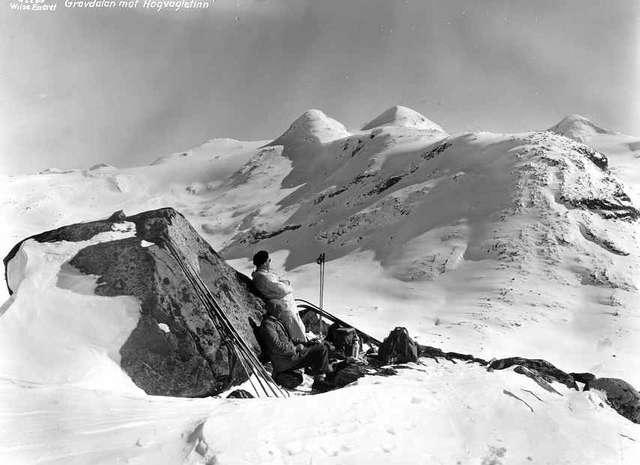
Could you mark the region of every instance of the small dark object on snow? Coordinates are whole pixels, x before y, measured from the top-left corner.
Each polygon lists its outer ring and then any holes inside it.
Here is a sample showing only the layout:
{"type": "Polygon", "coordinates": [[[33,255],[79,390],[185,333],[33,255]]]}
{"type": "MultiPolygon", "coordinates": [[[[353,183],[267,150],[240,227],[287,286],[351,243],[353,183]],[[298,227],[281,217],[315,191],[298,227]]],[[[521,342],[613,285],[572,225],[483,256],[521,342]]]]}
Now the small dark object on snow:
{"type": "Polygon", "coordinates": [[[337,323],[333,323],[329,328],[325,340],[331,343],[335,346],[335,350],[345,357],[352,356],[356,353],[360,353],[360,343],[357,332],[354,328],[341,326],[337,323]]]}
{"type": "Polygon", "coordinates": [[[228,398],[255,398],[252,394],[245,390],[241,389],[237,389],[230,393],[227,397],[228,398]]]}
{"type": "Polygon", "coordinates": [[[279,373],[274,376],[274,381],[279,385],[285,388],[289,389],[293,389],[302,384],[303,380],[303,376],[301,372],[297,370],[290,370],[279,373]]]}
{"type": "Polygon", "coordinates": [[[331,383],[324,379],[319,378],[313,381],[315,382],[312,385],[312,390],[317,392],[318,393],[322,393],[330,391],[336,388],[335,387],[332,383],[331,383]]]}
{"type": "Polygon", "coordinates": [[[326,378],[334,385],[334,388],[342,388],[362,377],[367,373],[366,367],[361,363],[346,362],[346,361],[334,366],[334,373],[326,378]]]}
{"type": "Polygon", "coordinates": [[[428,357],[433,359],[439,363],[439,358],[443,358],[451,362],[456,363],[455,360],[460,360],[469,363],[477,363],[483,366],[487,366],[488,362],[483,359],[475,357],[469,354],[463,354],[455,352],[445,352],[438,348],[430,346],[426,346],[418,344],[418,357],[428,357]]]}
{"type": "Polygon", "coordinates": [[[312,386],[312,390],[321,393],[327,392],[336,389],[342,388],[354,382],[367,374],[367,363],[360,360],[343,360],[333,365],[333,372],[327,374],[325,378],[316,378],[312,386]]]}
{"type": "Polygon", "coordinates": [[[417,346],[415,341],[411,339],[406,328],[402,327],[396,327],[382,343],[378,352],[378,357],[381,362],[385,364],[392,364],[414,362],[418,361],[417,346]]]}

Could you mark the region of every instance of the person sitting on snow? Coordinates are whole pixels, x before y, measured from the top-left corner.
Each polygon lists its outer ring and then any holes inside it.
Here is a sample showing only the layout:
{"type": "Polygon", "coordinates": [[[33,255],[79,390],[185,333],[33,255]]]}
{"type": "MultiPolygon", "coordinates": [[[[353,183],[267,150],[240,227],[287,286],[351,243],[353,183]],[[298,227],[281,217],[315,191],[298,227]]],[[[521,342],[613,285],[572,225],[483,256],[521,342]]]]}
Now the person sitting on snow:
{"type": "Polygon", "coordinates": [[[253,281],[256,288],[265,298],[268,302],[268,306],[271,310],[273,316],[279,319],[282,323],[292,341],[297,344],[302,344],[308,342],[305,333],[305,327],[298,313],[292,292],[290,281],[282,279],[270,270],[270,266],[271,260],[267,251],[262,250],[256,253],[253,258],[253,262],[257,269],[252,274],[253,281]]]}
{"type": "Polygon", "coordinates": [[[325,375],[333,371],[328,358],[329,354],[326,345],[321,342],[309,342],[294,344],[281,320],[275,315],[280,313],[277,308],[272,305],[268,305],[267,313],[263,318],[260,328],[260,338],[264,348],[273,366],[273,376],[276,380],[280,373],[303,368],[310,368],[313,376],[318,380],[324,379],[325,375]]]}

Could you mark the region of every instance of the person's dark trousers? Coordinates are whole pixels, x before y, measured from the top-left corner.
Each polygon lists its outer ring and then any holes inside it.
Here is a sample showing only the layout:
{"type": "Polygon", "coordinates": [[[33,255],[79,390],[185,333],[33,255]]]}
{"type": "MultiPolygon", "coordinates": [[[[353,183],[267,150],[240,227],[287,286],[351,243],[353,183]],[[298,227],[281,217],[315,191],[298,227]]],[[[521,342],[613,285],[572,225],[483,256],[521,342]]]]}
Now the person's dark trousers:
{"type": "Polygon", "coordinates": [[[299,357],[292,369],[304,368],[309,367],[314,375],[317,374],[327,373],[329,370],[328,348],[322,343],[316,343],[304,348],[300,353],[299,357]]]}

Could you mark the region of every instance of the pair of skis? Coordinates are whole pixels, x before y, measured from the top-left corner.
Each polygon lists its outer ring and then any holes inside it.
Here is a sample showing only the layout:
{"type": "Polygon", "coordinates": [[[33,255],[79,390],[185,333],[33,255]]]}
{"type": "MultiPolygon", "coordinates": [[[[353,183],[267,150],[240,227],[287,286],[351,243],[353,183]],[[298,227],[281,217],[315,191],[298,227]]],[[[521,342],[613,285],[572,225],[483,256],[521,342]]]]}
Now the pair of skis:
{"type": "Polygon", "coordinates": [[[289,397],[289,393],[274,382],[271,376],[258,359],[256,355],[233,325],[218,303],[215,298],[194,267],[182,255],[169,237],[163,237],[159,245],[165,249],[172,256],[187,279],[192,286],[197,296],[206,310],[222,339],[226,341],[244,370],[253,389],[259,398],[263,394],[267,397],[289,397]],[[257,386],[252,378],[257,381],[257,386]]]}

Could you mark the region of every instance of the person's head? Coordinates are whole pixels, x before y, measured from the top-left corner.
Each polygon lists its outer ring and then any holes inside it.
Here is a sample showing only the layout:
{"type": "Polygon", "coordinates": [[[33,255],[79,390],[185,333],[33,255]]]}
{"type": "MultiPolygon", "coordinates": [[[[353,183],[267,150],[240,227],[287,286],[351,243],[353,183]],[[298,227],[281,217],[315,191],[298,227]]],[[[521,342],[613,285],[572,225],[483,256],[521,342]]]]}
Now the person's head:
{"type": "Polygon", "coordinates": [[[262,250],[258,252],[253,256],[253,263],[257,268],[266,264],[268,265],[270,261],[270,258],[268,252],[264,250],[262,250]]]}

